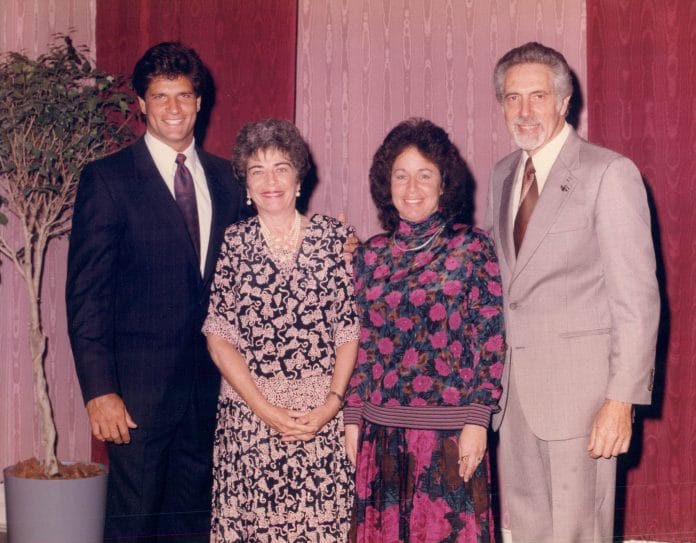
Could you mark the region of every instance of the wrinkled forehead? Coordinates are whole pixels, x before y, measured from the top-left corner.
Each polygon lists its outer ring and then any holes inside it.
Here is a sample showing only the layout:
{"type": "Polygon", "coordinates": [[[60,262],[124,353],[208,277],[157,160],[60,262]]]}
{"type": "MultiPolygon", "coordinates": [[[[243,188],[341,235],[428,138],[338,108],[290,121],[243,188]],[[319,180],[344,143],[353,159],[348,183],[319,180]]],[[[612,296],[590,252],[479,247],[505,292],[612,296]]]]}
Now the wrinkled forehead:
{"type": "Polygon", "coordinates": [[[553,90],[554,74],[550,67],[544,64],[534,63],[526,63],[524,64],[517,64],[512,66],[506,71],[503,84],[504,91],[509,92],[514,89],[523,88],[525,89],[536,88],[543,90],[553,90]]]}

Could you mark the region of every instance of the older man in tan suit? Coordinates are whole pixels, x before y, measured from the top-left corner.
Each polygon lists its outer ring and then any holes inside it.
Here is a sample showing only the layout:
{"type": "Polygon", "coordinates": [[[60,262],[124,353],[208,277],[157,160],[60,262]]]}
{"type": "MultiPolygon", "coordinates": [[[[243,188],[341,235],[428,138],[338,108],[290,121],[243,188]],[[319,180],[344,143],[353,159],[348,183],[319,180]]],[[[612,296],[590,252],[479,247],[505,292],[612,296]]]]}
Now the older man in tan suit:
{"type": "Polygon", "coordinates": [[[494,170],[489,188],[487,223],[498,247],[504,290],[506,323],[509,351],[503,381],[505,388],[501,412],[494,418],[494,428],[500,428],[500,453],[504,494],[509,510],[513,543],[611,541],[613,529],[616,455],[627,452],[631,436],[633,404],[650,404],[659,306],[649,212],[641,177],[635,165],[627,158],[582,140],[565,121],[572,89],[569,66],[560,52],[531,42],[505,54],[495,68],[495,85],[509,131],[520,149],[499,161],[494,170]]]}

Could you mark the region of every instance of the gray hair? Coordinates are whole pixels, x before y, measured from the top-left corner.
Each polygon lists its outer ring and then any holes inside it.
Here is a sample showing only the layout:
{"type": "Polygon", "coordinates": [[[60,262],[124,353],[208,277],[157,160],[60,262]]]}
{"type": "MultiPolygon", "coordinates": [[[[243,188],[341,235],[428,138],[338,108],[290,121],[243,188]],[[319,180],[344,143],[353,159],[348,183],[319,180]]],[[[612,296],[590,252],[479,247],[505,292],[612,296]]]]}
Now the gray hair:
{"type": "Polygon", "coordinates": [[[553,82],[555,94],[561,99],[571,96],[573,88],[570,68],[565,58],[560,52],[536,42],[530,42],[508,51],[497,63],[494,72],[494,84],[497,101],[502,103],[504,91],[504,81],[507,71],[514,66],[522,64],[540,64],[548,66],[553,74],[553,82]]]}
{"type": "Polygon", "coordinates": [[[307,144],[294,124],[286,120],[278,119],[268,119],[246,124],[238,134],[233,149],[232,165],[238,178],[242,185],[246,185],[247,161],[258,152],[273,149],[280,151],[285,154],[297,172],[299,181],[302,182],[310,169],[309,149],[307,144]]]}

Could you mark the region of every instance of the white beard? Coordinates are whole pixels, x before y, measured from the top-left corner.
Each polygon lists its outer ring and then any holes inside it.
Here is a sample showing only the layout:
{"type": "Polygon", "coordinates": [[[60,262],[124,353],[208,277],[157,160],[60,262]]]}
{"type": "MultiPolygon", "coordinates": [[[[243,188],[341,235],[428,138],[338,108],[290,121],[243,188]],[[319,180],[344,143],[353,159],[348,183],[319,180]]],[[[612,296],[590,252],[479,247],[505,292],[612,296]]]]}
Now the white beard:
{"type": "Polygon", "coordinates": [[[516,145],[521,149],[528,151],[534,150],[540,147],[545,143],[546,137],[546,132],[545,127],[541,122],[533,118],[524,119],[519,117],[513,121],[513,128],[512,135],[516,145]],[[528,125],[533,124],[539,125],[536,134],[530,133],[523,133],[518,130],[518,125],[528,125]]]}

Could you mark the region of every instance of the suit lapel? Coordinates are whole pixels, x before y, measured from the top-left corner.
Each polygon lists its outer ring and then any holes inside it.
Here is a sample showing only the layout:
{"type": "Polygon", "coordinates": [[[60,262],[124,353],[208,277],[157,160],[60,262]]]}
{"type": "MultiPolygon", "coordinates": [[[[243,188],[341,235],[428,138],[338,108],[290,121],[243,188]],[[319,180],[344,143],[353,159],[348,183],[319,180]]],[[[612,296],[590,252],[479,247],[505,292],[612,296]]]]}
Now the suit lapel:
{"type": "Polygon", "coordinates": [[[503,181],[500,203],[501,208],[499,212],[500,222],[499,226],[500,230],[501,243],[504,257],[509,269],[514,269],[516,257],[514,251],[514,246],[512,230],[511,209],[512,192],[515,179],[515,174],[519,160],[515,160],[510,171],[503,181]]]}
{"type": "Polygon", "coordinates": [[[186,239],[186,256],[198,262],[197,254],[179,207],[160,174],[145,143],[143,137],[133,145],[133,152],[136,172],[144,197],[149,199],[152,203],[151,209],[162,221],[166,223],[177,239],[186,239]]]}
{"type": "Polygon", "coordinates": [[[229,176],[222,172],[209,160],[206,153],[198,149],[198,155],[204,170],[211,201],[212,213],[210,236],[205,264],[204,280],[206,284],[213,274],[226,228],[229,222],[227,218],[230,213],[225,213],[224,206],[232,205],[229,188],[224,184],[230,181],[229,176]]]}
{"type": "MultiPolygon", "coordinates": [[[[531,217],[513,270],[512,281],[516,278],[529,262],[560,213],[564,205],[572,194],[576,185],[576,180],[572,173],[579,163],[579,149],[580,139],[572,130],[553,165],[531,217]]],[[[508,225],[510,235],[513,226],[508,225]]]]}

